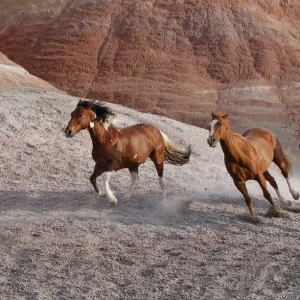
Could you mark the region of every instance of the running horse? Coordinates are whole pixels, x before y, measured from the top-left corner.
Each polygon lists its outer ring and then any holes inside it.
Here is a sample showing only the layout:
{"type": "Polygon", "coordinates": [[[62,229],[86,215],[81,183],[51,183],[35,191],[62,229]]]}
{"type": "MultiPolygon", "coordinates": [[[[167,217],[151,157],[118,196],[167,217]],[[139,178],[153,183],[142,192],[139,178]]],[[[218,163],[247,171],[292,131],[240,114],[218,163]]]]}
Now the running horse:
{"type": "Polygon", "coordinates": [[[164,172],[164,162],[170,163],[174,165],[185,165],[189,160],[191,152],[191,146],[188,146],[185,150],[181,150],[170,141],[167,136],[154,126],[150,124],[143,123],[123,128],[117,128],[112,123],[115,116],[113,112],[105,105],[99,101],[87,101],[80,100],[77,105],[76,109],[71,113],[71,118],[65,130],[65,135],[70,138],[80,131],[86,129],[88,130],[93,144],[92,156],[95,163],[94,171],[90,178],[90,180],[96,192],[101,195],[96,182],[97,178],[103,174],[103,179],[105,186],[105,194],[108,198],[109,202],[113,205],[117,204],[117,199],[109,187],[109,179],[112,172],[126,168],[130,171],[132,182],[128,190],[125,195],[126,199],[130,198],[138,179],[138,171],[139,165],[145,162],[149,157],[153,162],[157,171],[162,192],[162,200],[164,205],[167,205],[166,198],[166,190],[164,172]]]}
{"type": "Polygon", "coordinates": [[[293,189],[289,180],[289,175],[291,172],[291,161],[287,154],[283,152],[282,147],[276,135],[265,128],[256,128],[248,130],[242,135],[233,132],[229,125],[228,114],[224,115],[217,113],[212,113],[212,119],[209,125],[209,135],[207,141],[210,147],[216,147],[217,143],[220,142],[224,155],[225,164],[228,172],[233,179],[234,183],[237,188],[243,195],[252,217],[254,213],[252,206],[252,200],[249,195],[246,187],[245,182],[249,180],[256,180],[259,184],[263,192],[264,196],[274,208],[275,206],[271,196],[267,188],[266,181],[268,181],[275,190],[280,201],[290,206],[292,202],[285,200],[281,195],[275,180],[268,170],[272,161],[278,166],[287,182],[290,192],[295,200],[299,200],[299,193],[293,189]]]}

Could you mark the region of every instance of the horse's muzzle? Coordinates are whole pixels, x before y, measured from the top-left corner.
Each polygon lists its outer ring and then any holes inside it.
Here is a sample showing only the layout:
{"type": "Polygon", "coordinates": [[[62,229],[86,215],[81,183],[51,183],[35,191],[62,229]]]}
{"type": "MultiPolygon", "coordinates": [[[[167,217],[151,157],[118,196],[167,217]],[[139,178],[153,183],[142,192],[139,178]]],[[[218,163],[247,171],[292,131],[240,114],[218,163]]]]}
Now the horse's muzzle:
{"type": "Polygon", "coordinates": [[[207,142],[208,143],[210,147],[215,148],[218,141],[216,138],[212,137],[208,137],[207,142]]]}
{"type": "Polygon", "coordinates": [[[73,137],[75,133],[70,129],[67,128],[65,131],[65,133],[66,137],[71,138],[73,137]]]}

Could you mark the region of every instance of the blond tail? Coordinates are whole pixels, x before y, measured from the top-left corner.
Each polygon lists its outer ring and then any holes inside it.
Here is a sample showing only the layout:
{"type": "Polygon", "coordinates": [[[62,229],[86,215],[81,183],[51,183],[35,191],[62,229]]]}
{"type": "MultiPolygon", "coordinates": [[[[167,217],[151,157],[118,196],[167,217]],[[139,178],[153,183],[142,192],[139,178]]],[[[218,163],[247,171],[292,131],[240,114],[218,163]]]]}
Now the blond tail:
{"type": "Polygon", "coordinates": [[[165,144],[165,152],[164,154],[165,162],[175,165],[183,165],[189,162],[189,160],[191,153],[191,145],[188,146],[185,150],[181,149],[180,149],[163,133],[161,133],[163,137],[165,144]]]}

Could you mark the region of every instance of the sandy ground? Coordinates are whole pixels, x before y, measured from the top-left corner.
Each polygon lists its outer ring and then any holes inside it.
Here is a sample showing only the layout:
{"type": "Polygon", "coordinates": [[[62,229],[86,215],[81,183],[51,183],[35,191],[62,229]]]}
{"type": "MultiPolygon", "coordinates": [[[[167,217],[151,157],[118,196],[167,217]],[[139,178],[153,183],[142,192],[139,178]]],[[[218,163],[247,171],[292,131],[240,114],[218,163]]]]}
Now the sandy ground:
{"type": "MultiPolygon", "coordinates": [[[[160,190],[154,167],[149,160],[140,167],[140,182],[132,199],[125,201],[123,195],[130,182],[129,171],[116,172],[111,181],[111,186],[119,200],[118,206],[110,208],[106,199],[95,194],[88,180],[94,165],[91,156],[91,143],[87,132],[82,132],[72,139],[65,138],[62,130],[66,125],[78,99],[57,93],[33,89],[0,88],[0,200],[0,299],[300,299],[300,216],[298,211],[290,212],[290,218],[266,218],[269,206],[255,182],[248,185],[252,197],[257,218],[252,220],[242,197],[236,189],[225,169],[221,149],[210,149],[206,143],[207,131],[162,117],[139,113],[117,105],[109,105],[117,113],[119,127],[145,121],[155,124],[179,145],[192,143],[193,153],[190,164],[182,167],[167,165],[165,169],[167,180],[169,210],[160,205],[160,190]],[[192,204],[183,211],[181,204],[191,200],[192,204]]],[[[286,184],[275,167],[270,167],[285,197],[291,199],[286,184]]],[[[299,179],[293,178],[294,186],[299,186],[299,179]]],[[[279,202],[272,190],[275,201],[279,202]]]]}

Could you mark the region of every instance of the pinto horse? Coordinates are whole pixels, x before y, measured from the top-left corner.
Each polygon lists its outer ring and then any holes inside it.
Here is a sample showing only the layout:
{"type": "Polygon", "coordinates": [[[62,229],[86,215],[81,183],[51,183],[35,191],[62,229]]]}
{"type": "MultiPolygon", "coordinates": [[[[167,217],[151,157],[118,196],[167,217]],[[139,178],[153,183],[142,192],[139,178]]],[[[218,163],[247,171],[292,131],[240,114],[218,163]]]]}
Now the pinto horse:
{"type": "Polygon", "coordinates": [[[191,152],[191,146],[188,146],[185,150],[181,150],[170,141],[167,136],[158,130],[155,126],[143,123],[124,128],[118,128],[112,125],[114,114],[109,108],[99,101],[84,101],[80,100],[76,108],[71,114],[71,118],[65,130],[65,135],[71,138],[81,130],[88,129],[93,144],[92,155],[94,161],[96,162],[93,174],[91,175],[90,180],[96,192],[101,195],[96,182],[98,176],[103,175],[103,179],[105,186],[105,191],[104,195],[107,195],[109,202],[113,205],[117,204],[117,199],[109,187],[109,179],[112,172],[117,171],[121,169],[128,168],[131,174],[132,183],[125,195],[127,199],[131,197],[133,190],[137,183],[139,165],[145,162],[149,158],[153,161],[159,177],[159,181],[162,191],[162,198],[163,204],[167,205],[166,198],[166,191],[164,174],[164,162],[170,163],[174,165],[185,165],[189,160],[191,152]]]}
{"type": "Polygon", "coordinates": [[[275,206],[271,196],[267,188],[266,181],[268,181],[275,190],[281,203],[290,205],[291,202],[284,199],[281,195],[275,180],[268,170],[273,161],[277,165],[288,184],[290,192],[295,200],[299,200],[299,193],[293,189],[289,180],[289,175],[291,171],[291,161],[287,154],[283,152],[283,150],[277,136],[266,128],[256,128],[248,130],[242,135],[233,132],[230,128],[228,118],[228,114],[225,115],[212,113],[212,119],[209,125],[209,136],[207,141],[210,147],[214,148],[219,141],[223,150],[225,163],[227,170],[233,179],[234,183],[237,188],[243,195],[252,217],[254,213],[252,206],[252,200],[249,196],[245,183],[248,180],[256,180],[259,184],[263,192],[264,196],[270,203],[273,207],[275,206]]]}

